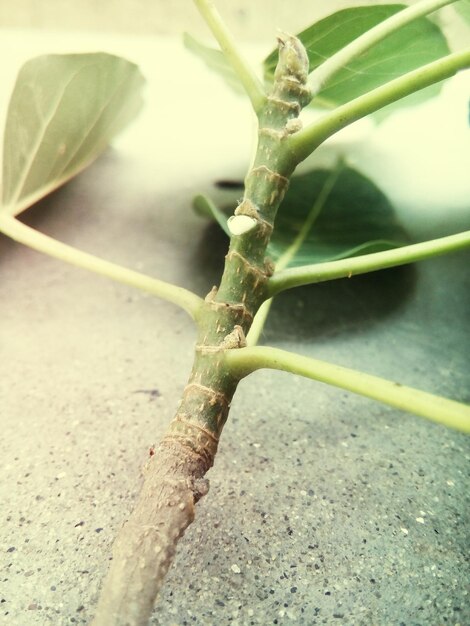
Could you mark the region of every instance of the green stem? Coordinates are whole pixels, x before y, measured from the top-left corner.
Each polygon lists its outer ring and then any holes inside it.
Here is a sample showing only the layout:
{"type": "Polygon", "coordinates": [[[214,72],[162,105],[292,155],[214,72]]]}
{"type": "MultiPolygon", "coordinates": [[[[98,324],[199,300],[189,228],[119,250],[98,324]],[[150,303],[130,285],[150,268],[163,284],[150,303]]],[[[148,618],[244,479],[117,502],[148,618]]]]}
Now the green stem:
{"type": "Polygon", "coordinates": [[[0,215],[0,231],[14,240],[38,251],[76,266],[110,278],[118,282],[132,286],[173,303],[184,309],[195,320],[203,302],[202,298],[190,291],[167,282],[161,281],[94,256],[58,241],[33,229],[9,215],[0,215]]]}
{"type": "Polygon", "coordinates": [[[273,302],[273,298],[269,298],[262,303],[257,312],[254,318],[251,328],[246,337],[246,342],[247,346],[256,346],[260,339],[262,333],[273,302]]]}
{"type": "Polygon", "coordinates": [[[265,91],[261,82],[240,52],[233,37],[220,16],[211,0],[194,0],[195,3],[202,16],[219,44],[222,51],[234,70],[241,82],[251,102],[254,109],[257,113],[261,110],[266,100],[266,96],[265,91]]]}
{"type": "Polygon", "coordinates": [[[279,61],[272,90],[260,115],[259,141],[253,167],[247,175],[244,199],[237,208],[230,224],[231,240],[219,289],[215,286],[206,297],[198,314],[198,334],[192,371],[176,413],[155,453],[147,464],[143,487],[134,509],[116,539],[111,566],[102,590],[93,626],[143,626],[149,622],[156,596],[174,556],[177,542],[194,518],[194,504],[207,492],[208,482],[203,477],[213,463],[222,431],[229,413],[232,398],[239,382],[224,365],[224,352],[236,351],[243,345],[254,315],[265,298],[265,286],[273,268],[264,258],[273,222],[293,169],[283,156],[282,143],[292,126],[297,127],[302,104],[307,102],[308,92],[305,87],[308,65],[307,55],[298,40],[285,35],[280,42],[279,61]]]}
{"type": "Polygon", "coordinates": [[[425,418],[470,434],[470,406],[405,386],[361,372],[271,347],[248,347],[238,350],[228,351],[225,356],[226,364],[236,376],[245,376],[258,369],[265,368],[281,370],[333,385],[387,404],[396,408],[410,412],[425,418]]]}
{"type": "MultiPolygon", "coordinates": [[[[342,168],[342,163],[339,163],[336,168],[332,170],[319,194],[316,199],[307,217],[295,239],[278,260],[276,264],[276,273],[287,267],[287,266],[295,256],[304,242],[315,222],[322,210],[337,180],[342,168]]],[[[258,343],[272,304],[274,298],[270,298],[263,303],[257,313],[246,339],[248,346],[253,346],[258,343]]]]}
{"type": "Polygon", "coordinates": [[[308,265],[276,272],[268,281],[268,293],[271,297],[285,290],[295,287],[342,278],[406,264],[427,259],[436,256],[464,249],[470,247],[470,230],[461,233],[385,251],[334,261],[308,265]]]}
{"type": "Polygon", "coordinates": [[[287,140],[294,159],[298,164],[306,158],[322,143],[331,136],[349,124],[394,102],[417,91],[451,76],[461,69],[470,67],[470,48],[447,56],[397,78],[337,108],[293,135],[287,140]]]}
{"type": "Polygon", "coordinates": [[[452,3],[457,0],[424,0],[402,10],[375,26],[334,54],[312,72],[309,78],[309,85],[315,97],[333,75],[344,67],[351,61],[395,31],[414,20],[430,13],[444,6],[452,3]]]}

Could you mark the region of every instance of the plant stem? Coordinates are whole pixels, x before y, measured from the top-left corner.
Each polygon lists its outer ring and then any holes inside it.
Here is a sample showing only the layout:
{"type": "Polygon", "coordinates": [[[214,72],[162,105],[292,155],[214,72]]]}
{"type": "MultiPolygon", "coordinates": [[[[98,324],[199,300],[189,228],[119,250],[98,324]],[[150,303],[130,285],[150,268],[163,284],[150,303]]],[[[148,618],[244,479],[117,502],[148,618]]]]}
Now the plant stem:
{"type": "Polygon", "coordinates": [[[208,294],[198,314],[198,334],[193,367],[175,416],[149,462],[143,487],[134,510],[117,536],[113,549],[113,559],[102,589],[93,626],[145,626],[148,622],[156,596],[175,552],[177,542],[194,517],[194,503],[209,490],[204,476],[213,463],[222,431],[228,415],[231,401],[239,381],[225,365],[224,354],[228,351],[235,351],[245,345],[245,336],[259,307],[265,298],[266,284],[273,268],[265,257],[274,219],[294,166],[283,146],[293,120],[295,127],[302,107],[310,100],[306,85],[308,62],[305,50],[297,39],[287,36],[280,40],[279,61],[272,90],[259,115],[259,140],[254,163],[247,176],[244,199],[235,212],[234,221],[252,224],[248,230],[236,228],[231,240],[220,285],[208,294]]]}
{"type": "Polygon", "coordinates": [[[195,320],[204,300],[190,291],[172,284],[145,275],[105,260],[58,241],[37,231],[9,215],[0,215],[0,231],[14,240],[38,251],[76,266],[110,278],[118,282],[129,285],[173,303],[182,308],[195,320]]]}
{"type": "MultiPolygon", "coordinates": [[[[342,163],[340,163],[331,172],[316,199],[307,217],[295,239],[278,260],[275,267],[275,275],[281,270],[287,267],[299,250],[321,212],[340,174],[342,167],[342,163]]],[[[272,304],[273,298],[271,297],[262,304],[255,317],[252,325],[246,339],[248,346],[253,346],[258,343],[272,304]]]]}
{"type": "Polygon", "coordinates": [[[374,376],[354,370],[303,356],[283,350],[270,347],[248,347],[241,350],[226,352],[225,361],[234,375],[242,377],[262,368],[267,368],[281,370],[333,385],[382,402],[402,410],[408,411],[425,418],[470,434],[470,406],[466,405],[374,376]]]}
{"type": "Polygon", "coordinates": [[[232,35],[221,18],[216,8],[211,0],[194,0],[197,7],[219,44],[222,51],[234,70],[241,82],[252,104],[254,110],[258,113],[262,108],[266,100],[266,94],[262,83],[253,70],[241,54],[232,35]]]}
{"type": "Polygon", "coordinates": [[[397,78],[335,109],[291,136],[288,142],[294,158],[299,163],[310,155],[318,146],[335,133],[355,121],[417,91],[451,76],[460,70],[470,67],[470,48],[447,56],[397,78]]]}
{"type": "Polygon", "coordinates": [[[334,54],[312,72],[309,77],[309,84],[314,98],[334,74],[343,68],[351,61],[359,56],[368,49],[405,25],[418,18],[428,14],[444,6],[452,3],[457,0],[424,0],[404,9],[378,24],[334,54]]]}
{"type": "Polygon", "coordinates": [[[262,303],[255,316],[251,327],[249,332],[246,337],[246,342],[247,346],[256,346],[259,341],[273,302],[273,298],[269,298],[262,303]]]}
{"type": "Polygon", "coordinates": [[[268,283],[268,292],[271,297],[283,291],[295,287],[327,281],[375,271],[419,261],[470,247],[470,230],[461,233],[385,251],[358,256],[339,260],[308,265],[276,272],[270,279],[268,283]]]}

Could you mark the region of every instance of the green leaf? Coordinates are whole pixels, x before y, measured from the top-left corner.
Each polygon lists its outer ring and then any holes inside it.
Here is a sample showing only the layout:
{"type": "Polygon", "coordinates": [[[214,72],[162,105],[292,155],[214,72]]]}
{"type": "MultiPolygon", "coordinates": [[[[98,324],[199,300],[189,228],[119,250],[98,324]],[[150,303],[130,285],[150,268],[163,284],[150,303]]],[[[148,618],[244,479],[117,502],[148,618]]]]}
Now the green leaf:
{"type": "Polygon", "coordinates": [[[241,94],[246,95],[243,87],[237,75],[234,71],[221,50],[212,48],[203,44],[198,41],[188,33],[183,33],[183,40],[185,47],[192,52],[204,62],[208,68],[223,78],[228,85],[239,95],[241,94]]]}
{"type": "MultiPolygon", "coordinates": [[[[392,206],[386,197],[374,183],[356,170],[345,166],[340,171],[329,193],[313,226],[288,266],[293,267],[380,251],[400,246],[408,242],[404,231],[397,220],[392,206]]],[[[268,252],[275,261],[286,251],[298,235],[305,221],[314,207],[315,203],[331,176],[331,171],[319,169],[294,177],[276,218],[275,228],[268,252]]]]}
{"type": "MultiPolygon", "coordinates": [[[[347,102],[393,79],[449,53],[447,42],[438,26],[426,18],[420,18],[406,25],[369,49],[337,73],[320,92],[313,102],[314,106],[325,106],[330,108],[347,102]]],[[[307,49],[311,72],[325,60],[372,27],[406,7],[400,3],[387,5],[365,6],[341,10],[323,19],[301,32],[298,36],[307,49]]],[[[272,80],[278,56],[276,49],[264,61],[265,75],[268,80],[272,80]]],[[[438,92],[439,85],[426,91],[425,98],[438,92]]]]}
{"type": "Polygon", "coordinates": [[[461,0],[455,4],[454,7],[455,8],[466,23],[468,25],[470,25],[470,0],[461,0]]]}
{"type": "MultiPolygon", "coordinates": [[[[277,215],[273,234],[268,249],[268,254],[275,262],[290,249],[302,230],[306,221],[311,219],[312,212],[316,215],[313,225],[289,262],[283,267],[294,267],[381,251],[401,246],[409,242],[405,233],[397,220],[392,206],[386,197],[372,181],[354,169],[343,166],[339,172],[321,207],[318,206],[318,201],[332,177],[332,170],[317,169],[292,178],[290,186],[277,215]]],[[[226,213],[214,207],[212,203],[198,200],[198,212],[217,221],[225,231],[226,213]]]]}
{"type": "Polygon", "coordinates": [[[28,61],[20,70],[8,108],[3,147],[3,193],[1,210],[14,215],[20,212],[64,183],[87,166],[103,152],[111,139],[137,114],[142,104],[141,90],[144,80],[136,65],[124,59],[104,53],[89,54],[51,55],[41,56],[28,61]]]}

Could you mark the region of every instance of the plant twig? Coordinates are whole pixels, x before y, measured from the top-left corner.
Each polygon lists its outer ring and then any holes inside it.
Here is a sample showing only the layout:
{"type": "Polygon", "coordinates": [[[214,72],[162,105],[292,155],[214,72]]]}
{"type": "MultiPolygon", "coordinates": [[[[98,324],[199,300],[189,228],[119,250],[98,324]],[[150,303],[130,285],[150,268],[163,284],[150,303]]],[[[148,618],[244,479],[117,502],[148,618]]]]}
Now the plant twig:
{"type": "Polygon", "coordinates": [[[268,294],[273,296],[283,291],[294,287],[347,277],[415,262],[464,249],[470,247],[470,230],[461,233],[385,251],[344,259],[292,268],[277,272],[271,277],[268,283],[268,294]]]}
{"type": "Polygon", "coordinates": [[[0,231],[14,240],[36,250],[73,265],[107,277],[121,283],[129,285],[168,301],[184,309],[195,320],[204,300],[190,291],[167,282],[156,279],[130,269],[118,265],[77,249],[39,232],[9,215],[0,215],[0,231]]]}
{"type": "Polygon", "coordinates": [[[343,128],[355,121],[417,91],[450,77],[460,70],[470,67],[470,48],[460,52],[456,52],[397,78],[335,109],[291,136],[287,141],[295,160],[299,163],[310,155],[324,141],[343,128]]]}
{"type": "Polygon", "coordinates": [[[91,626],[147,626],[154,604],[156,596],[174,556],[177,542],[194,519],[196,502],[208,492],[208,482],[202,477],[208,469],[195,456],[188,455],[183,446],[160,445],[150,459],[145,469],[145,481],[134,509],[120,531],[113,546],[113,561],[91,626]]]}
{"type": "Polygon", "coordinates": [[[381,22],[331,56],[314,70],[309,77],[309,84],[314,97],[334,75],[351,61],[398,29],[418,18],[433,12],[442,7],[452,3],[457,0],[424,0],[402,10],[381,22]]]}
{"type": "Polygon", "coordinates": [[[236,351],[243,346],[254,315],[265,298],[265,287],[272,268],[264,260],[275,216],[293,169],[282,150],[282,143],[289,131],[291,119],[296,126],[303,103],[307,102],[308,91],[305,86],[308,64],[305,51],[296,38],[287,36],[280,43],[279,60],[271,97],[260,113],[259,141],[254,165],[247,176],[243,202],[237,208],[231,222],[231,242],[219,288],[214,288],[205,299],[198,317],[198,335],[192,372],[176,414],[150,462],[135,509],[121,530],[116,541],[113,560],[103,586],[93,626],[143,626],[148,623],[155,598],[175,552],[177,541],[194,517],[194,504],[209,488],[203,477],[212,464],[233,396],[239,381],[225,366],[223,357],[226,351],[236,351]]]}
{"type": "Polygon", "coordinates": [[[241,82],[251,102],[255,112],[259,112],[265,103],[266,97],[265,91],[262,83],[248,63],[242,56],[232,35],[221,18],[212,1],[210,0],[194,0],[194,1],[202,16],[218,42],[222,51],[234,70],[241,82]]]}
{"type": "Polygon", "coordinates": [[[261,368],[267,368],[285,371],[335,386],[382,402],[396,408],[410,412],[430,420],[470,434],[470,406],[438,396],[355,370],[339,366],[326,362],[302,356],[298,354],[276,348],[255,346],[229,352],[225,356],[226,364],[235,375],[243,377],[261,368]]]}

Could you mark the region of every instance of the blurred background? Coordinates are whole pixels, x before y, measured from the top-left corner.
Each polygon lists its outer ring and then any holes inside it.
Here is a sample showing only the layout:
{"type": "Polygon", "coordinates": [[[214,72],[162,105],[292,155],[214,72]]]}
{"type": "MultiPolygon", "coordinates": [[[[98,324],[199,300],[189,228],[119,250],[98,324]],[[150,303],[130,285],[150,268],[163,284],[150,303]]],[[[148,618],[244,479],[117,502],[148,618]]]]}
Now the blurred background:
{"type": "MultiPolygon", "coordinates": [[[[189,29],[196,35],[203,35],[207,32],[191,0],[78,0],[2,0],[0,4],[0,27],[24,28],[81,31],[108,31],[125,34],[148,34],[173,35],[189,29]]],[[[387,0],[363,0],[353,3],[349,0],[330,0],[326,2],[316,2],[312,0],[256,0],[219,0],[215,3],[237,37],[249,41],[272,38],[278,27],[290,32],[297,32],[313,21],[351,4],[388,4],[387,0]]],[[[456,37],[466,36],[453,21],[454,11],[450,6],[440,11],[440,20],[451,26],[456,37]]]]}
{"type": "MultiPolygon", "coordinates": [[[[214,47],[214,41],[192,0],[0,0],[0,58],[9,60],[0,64],[0,120],[4,119],[8,100],[18,69],[25,60],[38,54],[101,51],[122,55],[138,64],[147,80],[146,107],[136,123],[113,144],[134,163],[144,181],[158,171],[160,184],[170,190],[181,183],[180,171],[197,169],[201,179],[207,181],[222,177],[242,179],[255,143],[255,126],[249,107],[195,56],[183,48],[182,33],[187,32],[214,47]],[[183,151],[175,140],[175,127],[179,137],[189,138],[183,151]],[[161,96],[172,93],[171,100],[161,96]]],[[[469,70],[446,82],[440,96],[415,107],[403,109],[391,115],[378,127],[368,118],[350,126],[327,142],[303,165],[308,168],[328,166],[340,156],[371,178],[391,199],[403,224],[419,236],[438,236],[470,227],[468,161],[470,153],[470,134],[468,124],[470,74],[469,70]]],[[[294,33],[341,8],[369,4],[388,4],[394,0],[255,0],[214,0],[222,17],[242,46],[245,55],[256,68],[274,46],[278,29],[294,33]]],[[[444,31],[451,48],[458,49],[468,45],[470,31],[453,6],[447,6],[431,16],[444,31]]]]}

